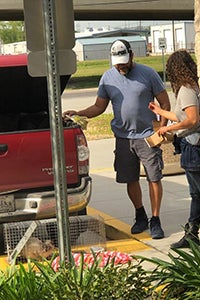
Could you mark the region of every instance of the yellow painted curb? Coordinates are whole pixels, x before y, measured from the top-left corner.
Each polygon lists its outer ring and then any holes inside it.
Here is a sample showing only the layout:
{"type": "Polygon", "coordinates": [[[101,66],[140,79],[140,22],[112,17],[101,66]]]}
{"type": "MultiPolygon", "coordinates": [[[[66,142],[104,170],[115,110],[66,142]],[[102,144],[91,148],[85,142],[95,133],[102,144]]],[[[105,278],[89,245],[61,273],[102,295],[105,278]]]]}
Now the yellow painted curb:
{"type": "Polygon", "coordinates": [[[10,265],[8,262],[8,257],[6,256],[0,256],[0,270],[5,271],[10,265]]]}
{"type": "Polygon", "coordinates": [[[133,239],[128,239],[128,240],[110,241],[106,243],[106,249],[112,251],[123,252],[128,253],[132,253],[135,251],[141,251],[149,249],[149,246],[145,245],[145,244],[133,239]]]}
{"type": "Polygon", "coordinates": [[[130,225],[127,224],[115,218],[114,217],[104,213],[89,206],[87,208],[88,215],[98,215],[103,218],[106,226],[111,226],[113,227],[119,232],[123,235],[123,238],[128,238],[140,240],[149,239],[151,239],[151,236],[146,232],[141,233],[139,234],[135,234],[135,235],[130,233],[130,225]]]}
{"type": "Polygon", "coordinates": [[[87,208],[88,215],[99,216],[103,218],[105,224],[107,237],[111,239],[111,241],[107,241],[106,244],[106,249],[109,250],[124,252],[131,253],[135,251],[139,251],[144,250],[151,249],[151,247],[145,244],[144,241],[152,238],[151,237],[147,232],[144,232],[140,234],[136,234],[134,235],[130,233],[130,225],[129,225],[102,212],[90,207],[87,208]]]}

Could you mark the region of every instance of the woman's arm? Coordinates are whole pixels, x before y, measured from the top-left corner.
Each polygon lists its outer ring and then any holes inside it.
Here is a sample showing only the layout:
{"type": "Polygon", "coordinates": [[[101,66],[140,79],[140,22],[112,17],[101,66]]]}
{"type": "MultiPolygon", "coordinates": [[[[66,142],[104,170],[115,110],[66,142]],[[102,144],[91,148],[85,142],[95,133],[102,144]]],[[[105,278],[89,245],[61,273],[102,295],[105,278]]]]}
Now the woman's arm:
{"type": "Polygon", "coordinates": [[[154,113],[163,117],[169,120],[176,122],[178,121],[176,116],[174,112],[166,110],[162,108],[158,105],[153,102],[150,102],[149,107],[149,109],[153,111],[154,113]]]}
{"type": "MultiPolygon", "coordinates": [[[[162,135],[167,132],[178,131],[176,130],[185,129],[189,129],[198,124],[199,120],[199,116],[198,107],[195,105],[194,105],[186,108],[185,109],[186,117],[187,118],[182,121],[166,126],[159,128],[158,133],[158,134],[162,135]]],[[[162,113],[163,113],[163,109],[161,112],[160,110],[156,108],[157,113],[159,114],[158,110],[159,111],[162,113]]]]}

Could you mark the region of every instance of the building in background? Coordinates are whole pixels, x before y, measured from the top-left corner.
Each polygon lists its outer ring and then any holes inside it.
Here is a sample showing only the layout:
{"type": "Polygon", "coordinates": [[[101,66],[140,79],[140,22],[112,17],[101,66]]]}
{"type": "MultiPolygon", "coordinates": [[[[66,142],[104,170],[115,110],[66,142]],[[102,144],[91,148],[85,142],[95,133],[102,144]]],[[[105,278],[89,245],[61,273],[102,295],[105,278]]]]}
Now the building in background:
{"type": "MultiPolygon", "coordinates": [[[[108,59],[111,44],[117,39],[125,39],[129,41],[133,49],[136,56],[146,56],[147,52],[148,38],[150,34],[150,30],[140,29],[123,29],[109,30],[105,29],[99,30],[95,30],[90,28],[90,30],[86,30],[83,32],[75,34],[75,47],[72,49],[76,52],[77,60],[80,61],[91,60],[104,59],[108,59]]],[[[2,44],[0,54],[18,54],[27,52],[26,41],[23,42],[7,44],[2,44]]]]}
{"type": "Polygon", "coordinates": [[[109,59],[109,56],[111,45],[116,39],[126,39],[130,44],[136,57],[142,56],[146,56],[147,54],[147,43],[146,38],[139,36],[114,36],[114,37],[82,38],[77,39],[76,42],[75,46],[73,50],[74,50],[77,56],[77,61],[96,60],[105,59],[109,59]]]}
{"type": "MultiPolygon", "coordinates": [[[[80,61],[104,59],[109,59],[109,53],[110,47],[114,40],[119,39],[125,39],[129,41],[132,47],[136,57],[145,56],[149,54],[156,55],[160,55],[163,49],[160,46],[159,41],[163,39],[167,42],[164,51],[165,53],[169,54],[180,48],[184,48],[194,53],[195,41],[194,21],[175,22],[173,21],[166,24],[161,24],[150,27],[150,30],[145,30],[141,28],[122,28],[113,30],[109,30],[104,28],[101,30],[95,30],[91,28],[80,33],[75,33],[75,47],[72,49],[76,52],[77,60],[80,61]]],[[[0,53],[5,54],[18,54],[27,52],[26,45],[26,41],[22,42],[9,44],[2,44],[0,53]]]]}
{"type": "Polygon", "coordinates": [[[1,44],[1,51],[0,53],[3,54],[18,54],[25,53],[27,52],[27,48],[26,41],[22,41],[22,42],[11,43],[5,44],[1,44]]]}
{"type": "Polygon", "coordinates": [[[159,39],[161,38],[165,38],[166,40],[166,46],[165,53],[171,53],[181,48],[184,48],[191,52],[194,52],[195,42],[195,37],[194,22],[192,21],[183,21],[185,22],[180,22],[176,23],[172,22],[168,24],[162,25],[151,26],[150,30],[151,32],[150,37],[151,35],[151,50],[152,54],[161,54],[162,50],[159,46],[159,39]]]}

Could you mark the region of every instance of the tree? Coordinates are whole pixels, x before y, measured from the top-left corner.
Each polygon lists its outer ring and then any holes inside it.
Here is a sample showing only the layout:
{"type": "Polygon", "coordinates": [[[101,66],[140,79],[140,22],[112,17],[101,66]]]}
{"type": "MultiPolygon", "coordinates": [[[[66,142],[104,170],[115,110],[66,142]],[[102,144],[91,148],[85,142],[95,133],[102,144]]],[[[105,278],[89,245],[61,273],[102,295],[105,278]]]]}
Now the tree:
{"type": "Polygon", "coordinates": [[[0,23],[0,39],[2,42],[4,44],[16,42],[20,42],[25,40],[25,35],[24,22],[20,21],[3,21],[1,22],[0,23]]]}

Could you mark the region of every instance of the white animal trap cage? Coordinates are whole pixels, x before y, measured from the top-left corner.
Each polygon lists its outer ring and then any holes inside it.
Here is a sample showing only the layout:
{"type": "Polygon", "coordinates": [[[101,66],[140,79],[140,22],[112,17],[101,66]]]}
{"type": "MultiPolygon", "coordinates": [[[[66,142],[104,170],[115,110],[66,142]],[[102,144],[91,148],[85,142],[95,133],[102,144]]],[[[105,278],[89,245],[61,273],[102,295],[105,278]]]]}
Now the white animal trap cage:
{"type": "MultiPolygon", "coordinates": [[[[2,232],[3,238],[3,251],[8,257],[8,261],[11,263],[15,260],[25,261],[28,257],[38,259],[43,257],[48,258],[58,247],[58,241],[57,222],[55,218],[53,219],[48,219],[32,221],[18,222],[9,223],[3,224],[3,228],[2,232]]],[[[90,249],[94,247],[101,247],[105,248],[106,242],[106,234],[104,220],[99,216],[90,216],[84,215],[82,216],[75,216],[69,217],[70,233],[70,239],[72,250],[76,251],[83,248],[90,249]]]]}

